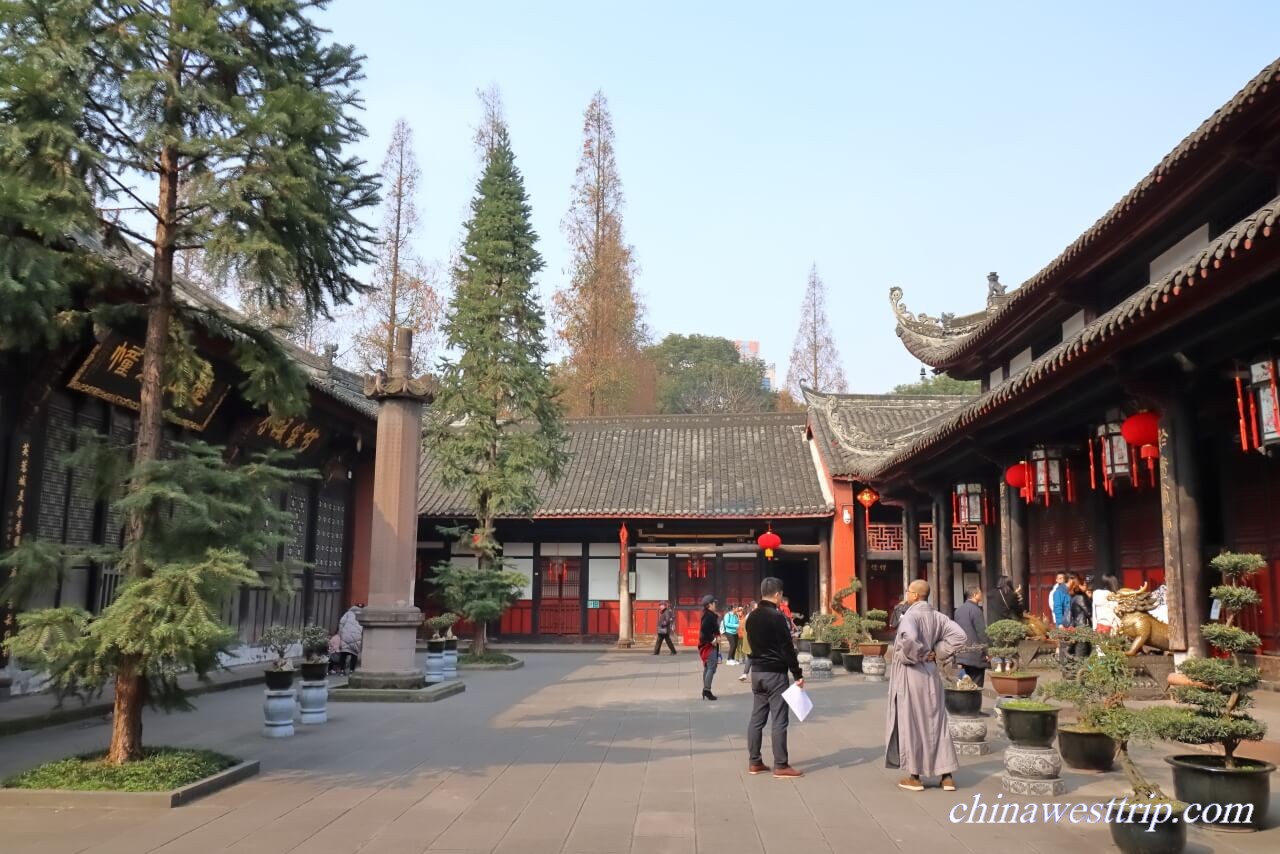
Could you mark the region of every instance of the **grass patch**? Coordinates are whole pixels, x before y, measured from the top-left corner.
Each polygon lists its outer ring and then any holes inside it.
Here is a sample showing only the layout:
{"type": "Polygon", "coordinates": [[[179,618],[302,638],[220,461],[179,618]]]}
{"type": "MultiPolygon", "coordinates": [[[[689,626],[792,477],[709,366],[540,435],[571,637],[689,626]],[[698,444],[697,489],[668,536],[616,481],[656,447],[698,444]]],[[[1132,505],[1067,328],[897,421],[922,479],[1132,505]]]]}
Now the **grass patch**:
{"type": "Polygon", "coordinates": [[[212,751],[163,747],[146,748],[142,759],[117,766],[104,764],[105,750],[43,764],[6,780],[2,783],[5,788],[91,791],[147,792],[172,790],[198,781],[238,764],[239,760],[212,751]]]}
{"type": "Polygon", "coordinates": [[[486,652],[480,655],[468,653],[459,655],[458,660],[459,664],[512,664],[518,660],[514,657],[505,653],[495,652],[486,652]]]}

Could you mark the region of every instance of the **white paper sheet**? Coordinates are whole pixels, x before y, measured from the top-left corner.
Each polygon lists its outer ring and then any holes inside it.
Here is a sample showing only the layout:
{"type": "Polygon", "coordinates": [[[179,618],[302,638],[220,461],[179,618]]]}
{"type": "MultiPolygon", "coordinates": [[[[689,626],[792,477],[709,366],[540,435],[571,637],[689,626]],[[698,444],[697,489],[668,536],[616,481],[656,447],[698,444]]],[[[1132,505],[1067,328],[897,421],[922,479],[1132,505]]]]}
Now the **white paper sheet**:
{"type": "Polygon", "coordinates": [[[813,704],[807,693],[798,685],[794,683],[783,692],[782,697],[798,720],[803,722],[813,709],[813,704]]]}

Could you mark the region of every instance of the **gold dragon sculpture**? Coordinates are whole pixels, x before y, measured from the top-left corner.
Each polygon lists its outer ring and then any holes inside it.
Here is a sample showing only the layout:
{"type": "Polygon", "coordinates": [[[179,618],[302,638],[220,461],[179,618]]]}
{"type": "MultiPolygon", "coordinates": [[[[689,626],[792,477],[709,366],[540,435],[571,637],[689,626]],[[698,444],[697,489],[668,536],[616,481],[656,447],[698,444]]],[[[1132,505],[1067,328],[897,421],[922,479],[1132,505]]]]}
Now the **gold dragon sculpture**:
{"type": "Polygon", "coordinates": [[[1115,630],[1134,641],[1125,654],[1132,657],[1140,654],[1147,645],[1169,652],[1169,626],[1148,613],[1159,604],[1155,592],[1149,590],[1149,583],[1144,583],[1139,589],[1123,588],[1110,594],[1108,598],[1114,603],[1115,616],[1118,622],[1115,630]]]}

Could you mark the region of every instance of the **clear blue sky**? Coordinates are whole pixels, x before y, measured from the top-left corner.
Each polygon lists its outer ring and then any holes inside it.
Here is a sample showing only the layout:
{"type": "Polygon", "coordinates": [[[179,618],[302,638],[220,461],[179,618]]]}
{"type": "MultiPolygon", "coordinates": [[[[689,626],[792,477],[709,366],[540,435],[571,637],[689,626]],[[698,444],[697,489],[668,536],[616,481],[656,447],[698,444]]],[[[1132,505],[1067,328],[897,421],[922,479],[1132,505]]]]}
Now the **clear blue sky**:
{"type": "Polygon", "coordinates": [[[901,284],[911,310],[967,312],[981,307],[988,270],[1012,288],[1041,268],[1135,184],[1158,160],[1280,52],[1280,7],[1262,3],[1225,15],[1202,2],[944,3],[694,3],[522,2],[444,3],[403,0],[336,0],[321,21],[367,55],[365,158],[380,164],[393,121],[404,116],[415,130],[421,178],[422,256],[443,264],[457,243],[478,170],[470,136],[480,114],[474,91],[495,83],[502,88],[518,163],[525,176],[547,266],[540,282],[545,295],[564,283],[568,256],[561,229],[580,145],[582,112],[597,88],[607,93],[615,124],[619,166],[627,196],[626,227],[642,268],[638,283],[654,335],[695,332],[758,340],[784,379],[808,268],[815,262],[829,289],[828,307],[852,391],[877,392],[917,377],[919,366],[895,337],[887,289],[901,284]]]}

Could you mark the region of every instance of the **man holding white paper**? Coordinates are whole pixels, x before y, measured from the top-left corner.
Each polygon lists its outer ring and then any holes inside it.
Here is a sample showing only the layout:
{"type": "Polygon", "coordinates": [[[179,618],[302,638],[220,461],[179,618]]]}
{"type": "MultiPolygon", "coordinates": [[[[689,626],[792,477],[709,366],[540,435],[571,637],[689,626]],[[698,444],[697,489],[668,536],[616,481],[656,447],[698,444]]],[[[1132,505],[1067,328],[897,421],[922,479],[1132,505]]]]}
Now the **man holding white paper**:
{"type": "Polygon", "coordinates": [[[795,677],[795,687],[803,688],[803,678],[788,621],[778,606],[782,596],[782,581],[768,576],[761,584],[761,601],[758,608],[747,617],[746,630],[751,651],[753,705],[747,735],[749,758],[748,772],[753,775],[772,770],[762,762],[763,727],[772,717],[771,738],[774,761],[772,772],[775,778],[796,778],[804,775],[790,766],[787,745],[787,732],[789,721],[788,705],[783,696],[789,685],[788,672],[795,677]]]}

